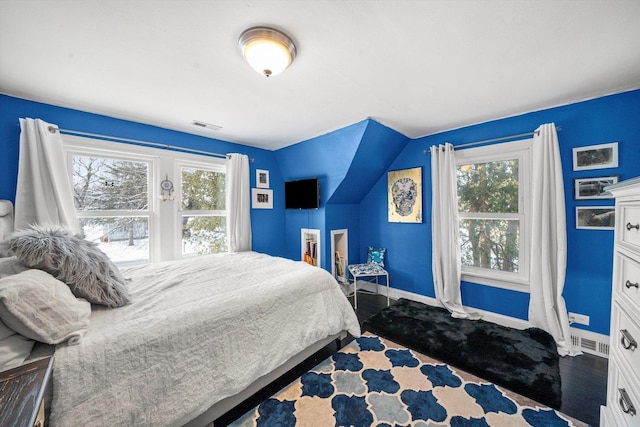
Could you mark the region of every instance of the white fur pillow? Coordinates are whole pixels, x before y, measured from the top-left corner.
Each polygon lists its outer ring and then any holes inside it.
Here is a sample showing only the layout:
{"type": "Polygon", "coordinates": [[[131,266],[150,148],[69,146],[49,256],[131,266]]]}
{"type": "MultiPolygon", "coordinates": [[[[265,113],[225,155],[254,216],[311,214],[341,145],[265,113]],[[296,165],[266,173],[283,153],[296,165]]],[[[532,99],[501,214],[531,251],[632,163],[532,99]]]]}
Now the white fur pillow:
{"type": "Polygon", "coordinates": [[[26,229],[14,232],[9,242],[9,248],[18,258],[21,262],[31,268],[37,268],[45,271],[67,284],[75,296],[83,298],[92,303],[113,307],[118,307],[128,304],[130,300],[125,281],[120,271],[102,251],[98,248],[96,244],[74,235],[67,229],[58,225],[33,225],[26,229]]]}
{"type": "Polygon", "coordinates": [[[91,312],[91,306],[87,301],[75,297],[67,286],[49,274],[41,270],[32,269],[21,273],[0,279],[0,320],[11,329],[25,337],[49,344],[56,344],[69,340],[71,344],[76,344],[87,329],[91,312]]]}

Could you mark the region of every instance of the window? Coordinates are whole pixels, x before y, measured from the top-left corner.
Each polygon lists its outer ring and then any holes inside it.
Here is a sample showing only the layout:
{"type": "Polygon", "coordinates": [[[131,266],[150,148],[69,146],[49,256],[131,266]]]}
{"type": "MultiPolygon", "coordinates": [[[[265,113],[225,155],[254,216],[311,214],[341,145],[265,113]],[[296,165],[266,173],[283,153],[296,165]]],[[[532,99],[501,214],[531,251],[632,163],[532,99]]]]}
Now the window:
{"type": "Polygon", "coordinates": [[[201,166],[180,166],[181,186],[181,209],[180,218],[182,234],[182,255],[217,253],[227,251],[225,197],[225,172],[207,167],[201,166]]]}
{"type": "Polygon", "coordinates": [[[93,242],[115,262],[120,265],[137,264],[149,261],[149,221],[151,213],[149,203],[149,162],[122,158],[93,155],[73,154],[71,157],[74,200],[77,214],[86,239],[93,242]]]}
{"type": "Polygon", "coordinates": [[[527,250],[527,216],[529,200],[529,154],[530,140],[464,150],[456,152],[460,242],[463,280],[526,291],[529,278],[527,250]]]}
{"type": "Polygon", "coordinates": [[[225,164],[223,159],[91,139],[76,136],[64,135],[63,139],[69,163],[69,172],[72,178],[76,211],[87,239],[94,242],[119,266],[123,266],[176,259],[189,256],[227,251],[225,196],[225,164]],[[160,201],[160,184],[166,177],[174,183],[176,191],[176,200],[160,201]]]}

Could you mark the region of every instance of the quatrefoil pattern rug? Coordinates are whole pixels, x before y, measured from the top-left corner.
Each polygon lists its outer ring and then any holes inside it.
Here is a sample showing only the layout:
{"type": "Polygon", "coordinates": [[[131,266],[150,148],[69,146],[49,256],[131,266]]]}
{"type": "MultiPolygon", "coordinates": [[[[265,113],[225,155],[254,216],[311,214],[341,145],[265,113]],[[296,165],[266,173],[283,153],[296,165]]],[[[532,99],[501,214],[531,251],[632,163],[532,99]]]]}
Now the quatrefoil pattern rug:
{"type": "Polygon", "coordinates": [[[559,412],[430,358],[372,334],[367,333],[339,351],[278,393],[244,415],[231,425],[238,427],[259,426],[263,427],[282,426],[352,426],[356,427],[383,426],[537,426],[584,426],[586,425],[559,412]]]}

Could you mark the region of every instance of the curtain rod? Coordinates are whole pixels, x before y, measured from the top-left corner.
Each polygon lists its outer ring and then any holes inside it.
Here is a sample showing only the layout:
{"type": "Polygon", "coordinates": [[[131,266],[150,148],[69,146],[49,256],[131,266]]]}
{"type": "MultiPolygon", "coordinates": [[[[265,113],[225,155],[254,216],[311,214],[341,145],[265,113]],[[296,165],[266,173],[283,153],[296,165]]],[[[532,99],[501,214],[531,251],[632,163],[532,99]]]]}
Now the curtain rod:
{"type": "MultiPolygon", "coordinates": [[[[531,136],[536,135],[540,132],[538,131],[533,131],[531,132],[511,135],[507,136],[484,140],[471,142],[463,144],[453,146],[454,149],[456,149],[478,145],[486,143],[503,141],[511,139],[531,136]]],[[[424,150],[424,154],[430,154],[430,150],[424,150]]],[[[559,131],[562,129],[558,126],[555,130],[559,131]]]]}
{"type": "MultiPolygon", "coordinates": [[[[131,143],[148,147],[159,148],[175,151],[185,152],[191,154],[198,154],[211,157],[224,158],[228,158],[227,154],[211,152],[166,144],[152,142],[111,136],[66,129],[61,129],[53,126],[49,126],[48,129],[51,133],[60,132],[60,133],[75,136],[85,136],[114,142],[131,143]]],[[[248,159],[253,162],[253,158],[248,159]]]]}

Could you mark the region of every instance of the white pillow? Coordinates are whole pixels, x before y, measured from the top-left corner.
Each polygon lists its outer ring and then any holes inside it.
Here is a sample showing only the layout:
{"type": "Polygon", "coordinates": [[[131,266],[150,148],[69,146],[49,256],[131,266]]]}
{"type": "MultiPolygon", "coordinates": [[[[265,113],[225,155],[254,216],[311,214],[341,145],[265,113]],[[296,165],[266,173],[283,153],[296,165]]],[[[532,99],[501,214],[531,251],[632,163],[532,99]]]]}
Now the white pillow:
{"type": "Polygon", "coordinates": [[[0,372],[23,364],[24,362],[30,354],[35,342],[35,341],[22,336],[9,328],[0,320],[0,372]]]}
{"type": "Polygon", "coordinates": [[[87,329],[91,312],[91,307],[88,301],[75,297],[67,285],[42,270],[34,269],[0,279],[0,319],[11,329],[28,338],[49,344],[56,344],[69,340],[71,344],[76,344],[87,329]]]}

